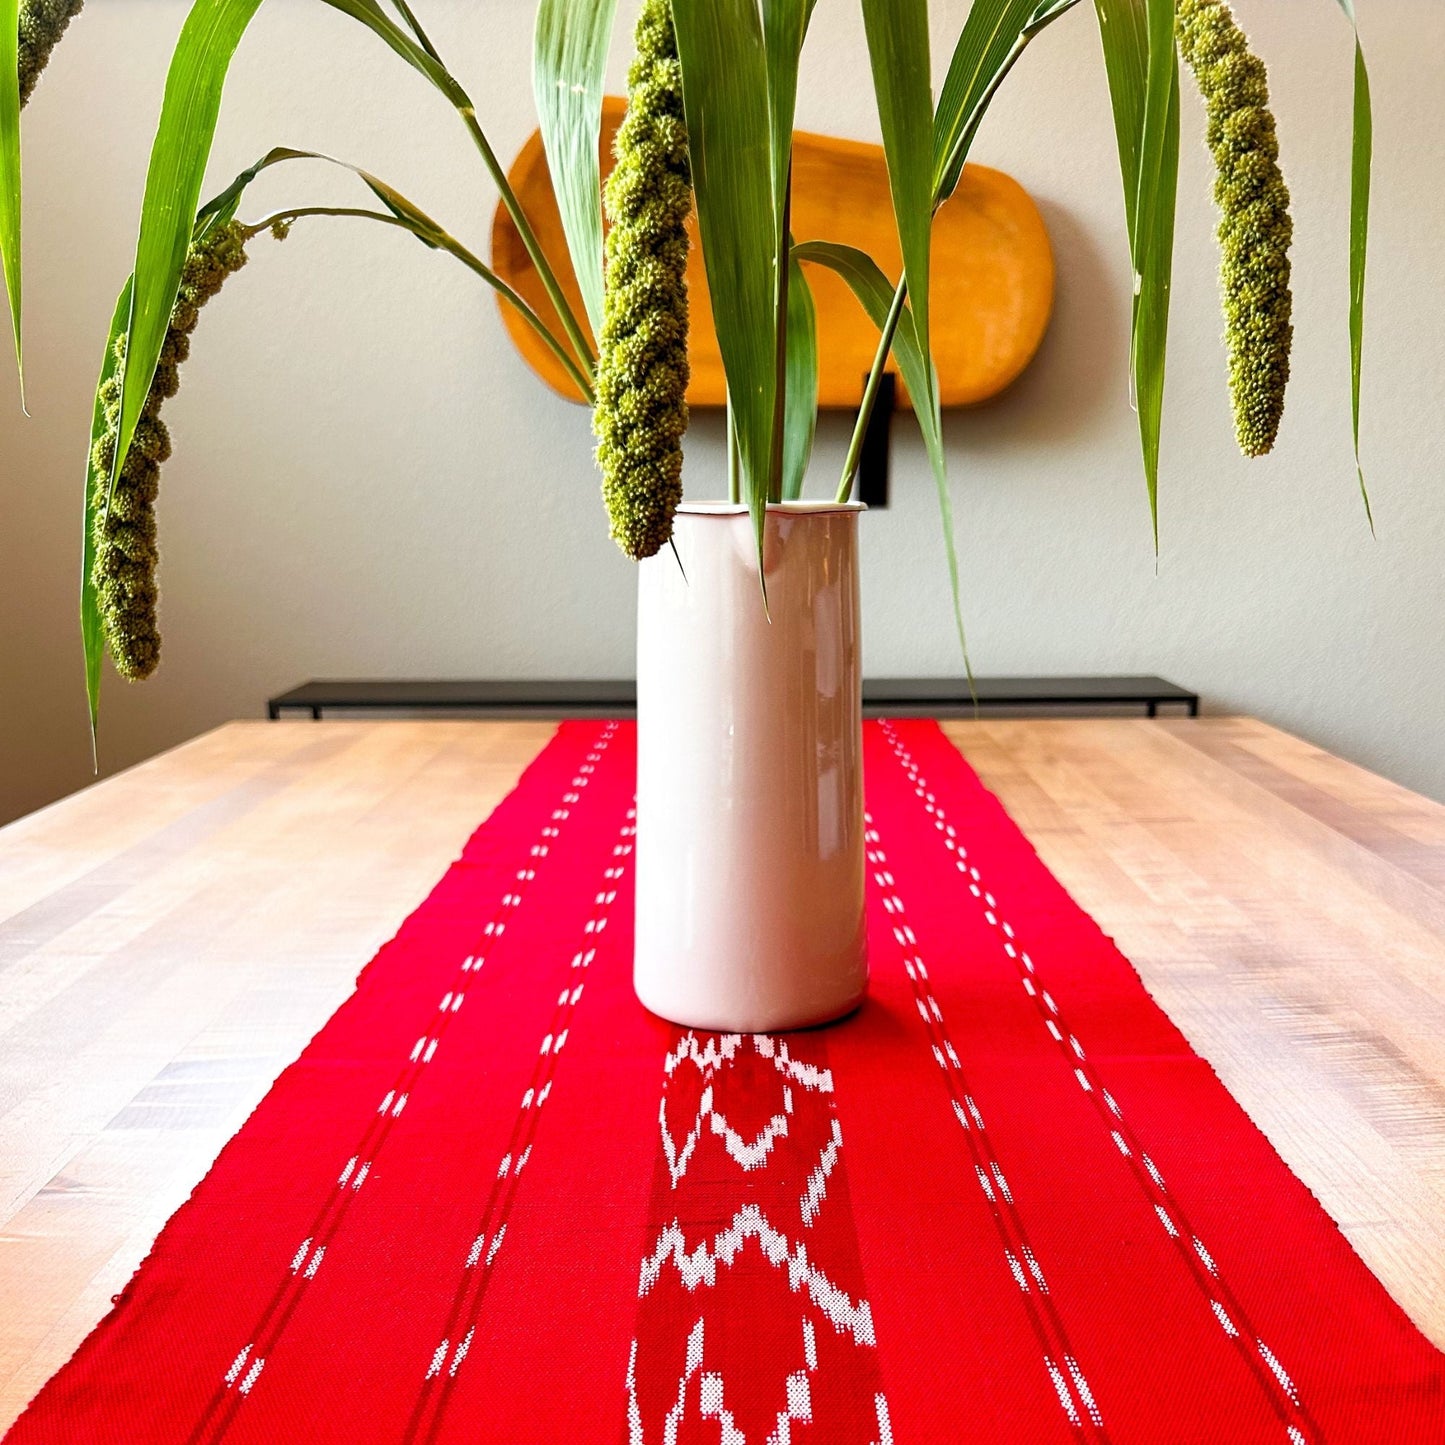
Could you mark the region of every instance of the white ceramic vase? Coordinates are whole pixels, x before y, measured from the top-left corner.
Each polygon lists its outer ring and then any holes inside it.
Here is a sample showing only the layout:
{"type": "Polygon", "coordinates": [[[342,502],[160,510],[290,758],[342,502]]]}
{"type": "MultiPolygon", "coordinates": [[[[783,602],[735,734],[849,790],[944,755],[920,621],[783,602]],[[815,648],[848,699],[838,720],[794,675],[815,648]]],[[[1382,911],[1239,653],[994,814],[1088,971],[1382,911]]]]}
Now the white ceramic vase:
{"type": "Polygon", "coordinates": [[[674,546],[643,563],[639,574],[636,991],[644,1006],[673,1022],[709,1030],[756,1032],[807,1026],[840,1017],[861,1002],[867,983],[861,742],[860,609],[857,558],[858,505],[795,502],[768,507],[764,553],[767,610],[760,586],[752,523],[745,508],[726,504],[685,504],[675,519],[674,546]]]}

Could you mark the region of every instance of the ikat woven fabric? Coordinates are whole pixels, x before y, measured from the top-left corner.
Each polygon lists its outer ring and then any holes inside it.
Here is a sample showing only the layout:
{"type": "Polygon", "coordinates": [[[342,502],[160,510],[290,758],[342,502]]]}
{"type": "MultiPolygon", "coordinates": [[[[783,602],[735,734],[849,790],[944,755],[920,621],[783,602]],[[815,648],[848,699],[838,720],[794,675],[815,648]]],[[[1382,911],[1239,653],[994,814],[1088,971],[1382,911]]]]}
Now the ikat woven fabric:
{"type": "Polygon", "coordinates": [[[973,1440],[1024,1445],[1438,1445],[1445,1440],[1445,1359],[1414,1328],[1141,985],[1128,963],[1070,899],[933,723],[869,723],[866,736],[872,985],[866,1006],[837,1027],[779,1036],[723,1036],[676,1029],[642,1011],[630,991],[635,734],[624,724],[567,724],[223,1152],[106,1318],[6,1437],[11,1445],[449,1445],[479,1441],[641,1445],[935,1445],[973,1440]]]}

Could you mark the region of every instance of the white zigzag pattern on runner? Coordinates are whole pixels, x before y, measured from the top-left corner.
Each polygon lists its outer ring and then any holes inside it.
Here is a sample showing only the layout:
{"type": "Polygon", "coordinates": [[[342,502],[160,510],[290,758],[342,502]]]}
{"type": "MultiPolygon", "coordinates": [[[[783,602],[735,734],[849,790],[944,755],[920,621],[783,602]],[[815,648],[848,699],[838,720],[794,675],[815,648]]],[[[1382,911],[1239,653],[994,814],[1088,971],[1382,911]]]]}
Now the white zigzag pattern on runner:
{"type": "MultiPolygon", "coordinates": [[[[747,1273],[759,1259],[797,1302],[800,1351],[753,1361],[778,1390],[754,1424],[737,1403],[741,1379],[704,1360],[704,1335],[710,1303],[697,1299],[698,1314],[683,1344],[683,1359],[662,1365],[654,1347],[634,1339],[627,1377],[629,1445],[677,1445],[681,1435],[698,1428],[722,1445],[801,1445],[800,1432],[812,1440],[821,1424],[814,1413],[825,1401],[833,1408],[831,1374],[841,1362],[820,1357],[816,1332],[826,1320],[830,1330],[860,1349],[877,1345],[871,1308],[861,1294],[856,1303],[817,1261],[807,1245],[778,1229],[747,1183],[730,1223],[719,1230],[715,1189],[724,1181],[709,1175],[704,1229],[711,1232],[690,1249],[680,1216],[659,1231],[653,1250],[640,1261],[639,1300],[653,1298],[671,1267],[686,1296],[724,1286],[719,1270],[747,1273]],[[667,1372],[660,1399],[644,1386],[660,1367],[667,1372]]],[[[688,1032],[663,1061],[669,1083],[658,1110],[662,1152],[681,1210],[682,1186],[709,1132],[723,1143],[725,1156],[745,1175],[780,1169],[770,1207],[791,1216],[794,1196],[803,1232],[817,1222],[827,1202],[829,1180],[840,1167],[843,1131],[832,1113],[832,1071],[795,1058],[786,1042],[764,1035],[699,1037],[688,1032]],[[767,1124],[749,1141],[732,1126],[726,1112],[739,1069],[748,1063],[746,1096],[767,1085],[768,1069],[755,1067],[758,1059],[771,1066],[779,1093],[767,1124]],[[697,1069],[701,1089],[693,1122],[679,1147],[668,1126],[668,1098],[677,1094],[672,1084],[685,1064],[697,1069]],[[822,1124],[824,1138],[799,1150],[798,1130],[811,1137],[822,1124]]],[[[852,1441],[893,1445],[886,1397],[872,1391],[873,1417],[855,1422],[852,1441]]],[[[749,1378],[747,1388],[755,1393],[759,1380],[749,1378]]]]}
{"type": "MultiPolygon", "coordinates": [[[[679,1379],[677,1397],[664,1422],[663,1445],[674,1445],[686,1414],[688,1385],[700,1373],[699,1409],[703,1418],[718,1420],[721,1445],[746,1445],[746,1438],[724,1400],[724,1377],[716,1371],[704,1371],[705,1321],[699,1317],[688,1338],[684,1372],[679,1379]]],[[[786,1379],[787,1407],[777,1413],[775,1429],[768,1436],[766,1445],[792,1445],[792,1422],[810,1423],[812,1419],[811,1377],[819,1368],[813,1326],[805,1317],[802,1321],[804,1369],[792,1372],[786,1379]]],[[[629,1445],[644,1445],[644,1433],[636,1391],[636,1366],[637,1344],[633,1342],[627,1374],[629,1445]]],[[[872,1445],[894,1445],[885,1395],[878,1393],[873,1398],[878,1431],[872,1445]]]]}
{"type": "MultiPolygon", "coordinates": [[[[788,1120],[794,1111],[793,1091],[785,1085],[782,1092],[782,1113],[774,1113],[762,1131],[750,1143],[732,1126],[726,1115],[715,1107],[714,1087],[710,1084],[702,1091],[695,1119],[679,1149],[668,1128],[665,1098],[659,1105],[659,1125],[662,1147],[674,1189],[684,1176],[705,1127],[722,1140],[727,1152],[746,1172],[763,1167],[776,1140],[788,1135],[788,1120]]],[[[734,1062],[744,1036],[732,1033],[700,1045],[695,1035],[689,1032],[663,1062],[666,1074],[671,1075],[685,1062],[690,1062],[703,1074],[734,1062]]],[[[781,1076],[817,1093],[832,1093],[833,1086],[831,1071],[792,1059],[786,1044],[765,1035],[749,1036],[758,1054],[770,1061],[781,1076]]],[[[832,1137],[821,1153],[818,1166],[809,1176],[807,1193],[799,1200],[804,1224],[811,1224],[816,1217],[841,1145],[841,1131],[835,1119],[832,1124],[832,1137]]]]}
{"type": "MultiPolygon", "coordinates": [[[[1069,1029],[1056,998],[1038,982],[1037,966],[1010,922],[1003,915],[1002,904],[987,887],[978,865],[969,861],[969,852],[909,748],[888,719],[879,726],[919,801],[952,858],[957,871],[968,880],[968,892],[980,903],[986,923],[999,933],[1003,952],[1013,963],[1025,993],[1032,1000],[1051,1038],[1070,1058],[1073,1075],[1083,1093],[1094,1096],[1110,1112],[1111,1138],[1124,1159],[1141,1164],[1163,1202],[1152,1201],[1158,1222],[1188,1262],[1190,1252],[1172,1210],[1182,1214],[1156,1164],[1135,1140],[1132,1148],[1126,1133],[1133,1135],[1121,1107],[1096,1074],[1081,1040],[1069,1029]]],[[[1225,1335],[1248,1353],[1252,1336],[1255,1353],[1265,1363],[1284,1395],[1278,1400],[1288,1414],[1291,1406],[1311,1428],[1308,1435],[1295,1423],[1286,1422],[1289,1445],[1311,1445],[1317,1438],[1314,1426],[1304,1414],[1297,1386],[1262,1337],[1240,1331],[1228,1309],[1206,1287],[1205,1298],[1225,1335]]],[[[1198,1236],[1189,1235],[1188,1244],[1222,1293],[1226,1287],[1212,1256],[1198,1236]]],[[[1047,1288],[1031,1254],[1028,1261],[1042,1288],[1047,1288]]],[[[969,1122],[960,1115],[960,1121],[966,1129],[969,1122]]]]}
{"type": "Polygon", "coordinates": [[[642,1261],[639,1298],[647,1296],[670,1261],[677,1269],[682,1282],[688,1290],[716,1283],[718,1265],[729,1267],[750,1239],[757,1240],[763,1255],[773,1267],[787,1270],[790,1289],[796,1291],[805,1284],[814,1303],[840,1331],[848,1330],[859,1344],[873,1345],[875,1340],[871,1310],[866,1299],[855,1304],[844,1291],[835,1286],[809,1259],[805,1243],[794,1244],[774,1227],[755,1203],[739,1208],[730,1225],[691,1251],[677,1221],[662,1229],[652,1253],[642,1261]]]}

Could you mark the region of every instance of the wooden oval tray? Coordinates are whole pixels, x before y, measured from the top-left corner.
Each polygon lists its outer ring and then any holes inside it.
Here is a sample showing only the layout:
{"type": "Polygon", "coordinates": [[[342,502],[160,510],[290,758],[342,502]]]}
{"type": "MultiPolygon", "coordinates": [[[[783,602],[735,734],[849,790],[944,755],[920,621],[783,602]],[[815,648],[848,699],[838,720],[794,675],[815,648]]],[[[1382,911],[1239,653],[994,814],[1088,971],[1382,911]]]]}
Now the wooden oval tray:
{"type": "MultiPolygon", "coordinates": [[[[935,217],[933,245],[932,339],[943,407],[980,403],[1006,388],[1033,358],[1046,328],[1053,300],[1054,264],[1043,220],[1030,197],[1016,181],[998,170],[969,163],[957,190],[935,217]]],[[[799,132],[794,147],[793,233],[796,239],[841,241],[866,251],[891,278],[901,274],[901,263],[882,150],[879,146],[799,132]]],[[[806,266],[817,306],[820,362],[819,404],[826,409],[856,407],[877,345],[877,332],[842,280],[822,266],[806,266]]],[[[576,313],[586,323],[539,134],[534,131],[509,169],[509,178],[576,313]]],[[[725,406],[725,379],[713,325],[702,259],[695,234],[688,270],[691,310],[689,405],[697,407],[725,406]]],[[[499,204],[492,228],[492,265],[561,336],[556,316],[510,218],[499,204]]],[[[575,385],[531,328],[499,297],[506,329],[523,357],[555,391],[580,401],[575,385]]],[[[604,175],[611,165],[612,141],[626,107],[622,97],[604,100],[602,148],[604,175]]]]}

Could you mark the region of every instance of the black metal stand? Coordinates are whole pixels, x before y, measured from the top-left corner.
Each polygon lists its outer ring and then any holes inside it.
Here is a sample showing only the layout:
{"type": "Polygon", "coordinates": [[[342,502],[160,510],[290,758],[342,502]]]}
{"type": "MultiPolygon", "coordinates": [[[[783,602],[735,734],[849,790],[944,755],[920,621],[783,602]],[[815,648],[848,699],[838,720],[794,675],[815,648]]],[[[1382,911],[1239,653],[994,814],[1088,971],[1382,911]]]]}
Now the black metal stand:
{"type": "MultiPolygon", "coordinates": [[[[470,712],[493,718],[628,717],[636,714],[636,692],[633,680],[314,680],[268,700],[267,716],[276,721],[285,710],[303,710],[319,721],[325,711],[470,712]]],[[[1155,676],[1101,677],[1016,677],[976,678],[972,695],[964,678],[864,680],[863,707],[868,716],[969,717],[978,709],[1050,707],[1110,712],[1125,707],[1142,708],[1147,717],[1157,717],[1162,706],[1180,707],[1191,717],[1199,714],[1199,695],[1155,676]]]]}

